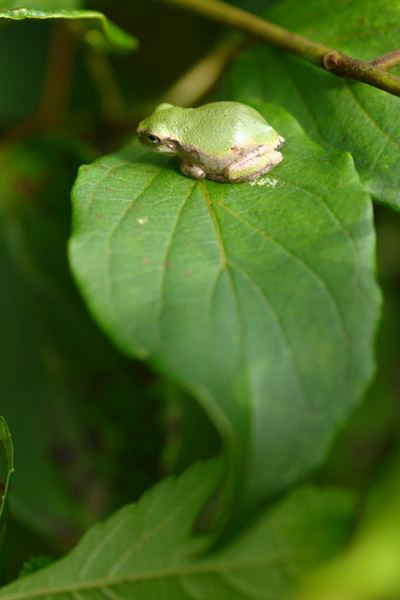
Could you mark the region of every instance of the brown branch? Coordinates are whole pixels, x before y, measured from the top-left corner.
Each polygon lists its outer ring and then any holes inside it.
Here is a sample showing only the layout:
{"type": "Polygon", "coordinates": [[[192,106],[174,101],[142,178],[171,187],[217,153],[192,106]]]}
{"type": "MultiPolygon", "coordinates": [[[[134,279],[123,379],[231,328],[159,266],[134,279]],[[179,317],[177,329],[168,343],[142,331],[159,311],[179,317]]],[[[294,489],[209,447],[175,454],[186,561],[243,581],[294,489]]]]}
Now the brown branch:
{"type": "Polygon", "coordinates": [[[384,90],[395,95],[400,96],[400,78],[381,69],[372,65],[371,62],[357,60],[346,55],[336,50],[332,50],[323,57],[323,64],[326,69],[342,77],[354,79],[384,90]]]}
{"type": "Polygon", "coordinates": [[[370,61],[360,61],[331,48],[294,33],[246,11],[233,6],[220,0],[157,0],[159,1],[185,9],[226,25],[234,27],[254,37],[299,57],[339,76],[358,80],[400,97],[400,77],[384,72],[388,69],[400,63],[400,49],[370,61]]]}
{"type": "Polygon", "coordinates": [[[393,51],[382,56],[376,58],[367,62],[369,64],[377,67],[381,70],[386,70],[391,68],[400,64],[400,49],[398,49],[393,51]]]}

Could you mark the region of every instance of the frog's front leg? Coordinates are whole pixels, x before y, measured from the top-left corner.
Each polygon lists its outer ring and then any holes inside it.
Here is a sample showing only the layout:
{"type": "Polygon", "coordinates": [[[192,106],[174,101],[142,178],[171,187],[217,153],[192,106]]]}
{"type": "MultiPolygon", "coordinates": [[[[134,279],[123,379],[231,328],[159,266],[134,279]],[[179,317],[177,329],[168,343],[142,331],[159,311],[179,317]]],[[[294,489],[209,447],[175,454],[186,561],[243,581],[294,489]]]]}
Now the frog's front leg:
{"type": "Polygon", "coordinates": [[[206,172],[204,168],[199,165],[183,161],[179,161],[180,170],[183,175],[199,180],[206,178],[206,172]]]}
{"type": "Polygon", "coordinates": [[[273,149],[270,145],[266,145],[245,156],[232,163],[225,168],[223,174],[226,182],[235,183],[253,181],[271,170],[282,161],[283,157],[279,151],[273,149]]]}

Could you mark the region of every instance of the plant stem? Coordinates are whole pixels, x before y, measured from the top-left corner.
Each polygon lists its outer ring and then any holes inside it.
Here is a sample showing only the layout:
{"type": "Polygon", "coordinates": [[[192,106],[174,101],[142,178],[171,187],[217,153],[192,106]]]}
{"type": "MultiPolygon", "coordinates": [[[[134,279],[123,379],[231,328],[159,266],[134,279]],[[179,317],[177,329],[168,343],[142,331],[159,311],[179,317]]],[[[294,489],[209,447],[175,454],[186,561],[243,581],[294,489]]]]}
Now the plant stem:
{"type": "Polygon", "coordinates": [[[41,101],[38,111],[37,118],[57,123],[62,122],[65,116],[70,97],[73,68],[76,48],[76,42],[69,29],[65,23],[55,22],[52,28],[52,32],[41,101]]]}
{"type": "Polygon", "coordinates": [[[385,70],[400,63],[400,49],[370,61],[360,61],[331,48],[303,37],[250,13],[219,0],[157,0],[162,2],[195,12],[220,23],[234,27],[283,50],[296,55],[314,64],[339,76],[358,80],[386,91],[394,95],[400,96],[400,77],[385,72],[385,70]]]}
{"type": "Polygon", "coordinates": [[[386,70],[391,68],[400,64],[400,49],[398,49],[393,51],[382,56],[376,58],[367,62],[369,64],[377,67],[381,70],[386,70]]]}
{"type": "Polygon", "coordinates": [[[205,95],[215,84],[220,78],[226,67],[236,53],[243,42],[243,38],[242,34],[234,33],[230,32],[229,36],[224,38],[221,43],[214,47],[180,78],[162,95],[162,102],[166,102],[183,106],[191,106],[197,103],[201,97],[205,95]]]}
{"type": "Polygon", "coordinates": [[[400,78],[381,69],[372,65],[371,62],[357,60],[346,55],[336,50],[332,50],[324,56],[323,62],[326,69],[340,76],[358,80],[389,92],[400,97],[400,78]]]}
{"type": "Polygon", "coordinates": [[[234,27],[252,35],[284,50],[296,54],[321,67],[323,56],[332,49],[320,43],[314,42],[250,13],[219,0],[158,0],[165,3],[178,6],[185,9],[195,12],[220,23],[234,27]]]}

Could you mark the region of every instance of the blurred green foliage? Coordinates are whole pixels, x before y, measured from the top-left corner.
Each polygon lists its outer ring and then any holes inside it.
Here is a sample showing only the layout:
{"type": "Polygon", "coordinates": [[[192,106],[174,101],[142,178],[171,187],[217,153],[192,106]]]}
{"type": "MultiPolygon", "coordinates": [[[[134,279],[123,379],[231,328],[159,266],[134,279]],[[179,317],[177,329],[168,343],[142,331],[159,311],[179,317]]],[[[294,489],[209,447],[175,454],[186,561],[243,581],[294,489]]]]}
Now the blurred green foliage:
{"type": "MultiPolygon", "coordinates": [[[[119,55],[99,51],[99,28],[59,19],[12,21],[2,17],[4,11],[21,8],[19,1],[0,0],[0,108],[0,318],[2,324],[0,350],[0,412],[6,419],[14,438],[17,471],[10,493],[6,536],[3,540],[1,585],[17,577],[24,562],[36,556],[60,557],[74,546],[86,529],[124,505],[135,500],[164,475],[188,468],[198,458],[208,459],[222,448],[215,424],[196,401],[170,379],[117,351],[92,319],[71,278],[66,252],[71,220],[70,193],[79,166],[117,149],[132,138],[137,124],[199,62],[227,41],[226,28],[154,0],[101,0],[83,3],[51,0],[30,0],[22,5],[30,10],[101,10],[112,23],[140,42],[138,49],[119,55]]],[[[390,208],[377,206],[375,212],[379,280],[384,292],[384,309],[377,341],[377,374],[363,402],[342,428],[325,462],[312,477],[319,486],[344,486],[359,498],[347,553],[340,553],[345,544],[350,508],[338,528],[340,541],[332,543],[336,516],[327,517],[326,546],[337,552],[324,569],[308,574],[304,589],[306,600],[335,597],[362,600],[400,597],[399,569],[398,468],[400,413],[400,216],[390,208]],[[386,570],[375,559],[379,554],[386,570]],[[335,589],[339,578],[344,587],[335,589]]],[[[351,104],[358,125],[352,129],[342,86],[354,87],[278,51],[239,42],[230,51],[231,68],[221,64],[219,74],[196,84],[197,99],[242,99],[275,102],[294,112],[308,135],[322,143],[318,131],[328,132],[325,147],[336,145],[336,126],[327,99],[337,104],[341,131],[348,126],[356,142],[353,149],[341,134],[336,146],[360,156],[360,171],[368,191],[395,204],[397,170],[392,166],[400,161],[397,139],[399,100],[357,83],[361,98],[351,104]],[[378,165],[381,171],[372,178],[366,175],[378,165]],[[374,135],[370,115],[380,123],[374,135]],[[367,135],[363,117],[371,129],[367,135]]],[[[322,22],[286,9],[284,3],[240,0],[231,3],[258,14],[268,13],[282,24],[318,39],[322,22]]],[[[362,27],[362,3],[356,3],[352,13],[358,26],[362,27]]],[[[256,508],[253,515],[245,515],[238,529],[245,530],[257,517],[256,508]]],[[[343,9],[342,17],[335,17],[338,43],[347,12],[343,9]]],[[[376,2],[376,11],[383,19],[388,5],[384,0],[376,2]]],[[[391,19],[400,14],[398,1],[390,4],[391,19]]],[[[362,35],[365,45],[378,43],[366,30],[362,35]]],[[[356,35],[347,48],[356,51],[361,41],[356,35]]],[[[123,51],[124,34],[111,42],[123,51]]],[[[4,460],[0,456],[0,472],[4,481],[4,460]]],[[[271,535],[281,536],[279,522],[271,535]]],[[[330,19],[319,16],[329,29],[330,19]]],[[[379,37],[380,52],[386,39],[379,37]]],[[[268,509],[275,498],[261,508],[268,509]]]]}

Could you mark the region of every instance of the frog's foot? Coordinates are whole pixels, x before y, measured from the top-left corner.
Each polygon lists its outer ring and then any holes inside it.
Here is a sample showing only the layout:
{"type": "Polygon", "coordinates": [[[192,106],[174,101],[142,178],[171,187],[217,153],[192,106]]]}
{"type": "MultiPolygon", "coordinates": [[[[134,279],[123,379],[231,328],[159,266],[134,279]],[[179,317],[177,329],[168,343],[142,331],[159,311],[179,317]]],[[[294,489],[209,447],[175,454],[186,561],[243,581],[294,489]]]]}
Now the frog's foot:
{"type": "Polygon", "coordinates": [[[262,148],[242,158],[226,167],[223,173],[225,182],[236,183],[253,181],[271,170],[282,161],[283,157],[279,151],[275,150],[271,151],[271,146],[262,148]]]}
{"type": "Polygon", "coordinates": [[[191,178],[199,180],[206,178],[206,171],[199,165],[185,162],[181,161],[179,165],[182,174],[191,178]]]}
{"type": "Polygon", "coordinates": [[[278,143],[275,147],[275,150],[279,150],[285,145],[286,139],[281,136],[280,135],[278,139],[278,143]]]}

